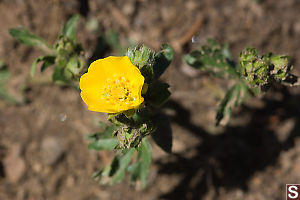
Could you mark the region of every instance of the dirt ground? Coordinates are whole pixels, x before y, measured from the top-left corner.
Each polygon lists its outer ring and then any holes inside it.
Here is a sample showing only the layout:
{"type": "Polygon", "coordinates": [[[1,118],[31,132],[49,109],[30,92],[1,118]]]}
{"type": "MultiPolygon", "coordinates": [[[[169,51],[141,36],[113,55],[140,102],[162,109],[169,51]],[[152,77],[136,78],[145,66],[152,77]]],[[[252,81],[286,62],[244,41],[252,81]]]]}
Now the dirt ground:
{"type": "Polygon", "coordinates": [[[193,48],[210,38],[229,43],[232,55],[236,59],[240,51],[249,46],[254,46],[261,52],[271,52],[290,55],[293,59],[294,74],[300,76],[300,0],[273,1],[269,0],[129,0],[99,1],[77,0],[0,0],[0,59],[6,62],[13,76],[7,86],[16,97],[25,99],[25,103],[18,105],[10,105],[0,100],[0,200],[118,200],[136,199],[141,200],[173,199],[234,200],[277,200],[285,199],[285,183],[300,183],[300,88],[287,88],[275,85],[262,99],[250,98],[245,104],[235,111],[233,117],[226,126],[215,127],[215,109],[229,83],[198,72],[182,63],[181,56],[193,48]],[[103,166],[111,154],[89,151],[84,135],[100,130],[99,121],[105,121],[105,115],[88,111],[77,91],[48,84],[32,84],[23,89],[28,81],[30,65],[36,57],[42,55],[41,51],[17,43],[7,32],[10,27],[24,26],[51,42],[55,41],[62,25],[75,12],[82,15],[78,30],[78,40],[83,44],[87,58],[92,55],[97,43],[97,35],[84,25],[92,19],[97,19],[99,23],[98,33],[114,30],[118,32],[123,43],[129,40],[138,43],[144,43],[157,50],[162,42],[171,43],[176,49],[176,58],[162,78],[171,85],[172,95],[164,110],[172,122],[173,138],[173,154],[166,154],[153,144],[153,159],[148,188],[144,190],[125,181],[113,186],[98,185],[91,177],[94,171],[103,166]]]}

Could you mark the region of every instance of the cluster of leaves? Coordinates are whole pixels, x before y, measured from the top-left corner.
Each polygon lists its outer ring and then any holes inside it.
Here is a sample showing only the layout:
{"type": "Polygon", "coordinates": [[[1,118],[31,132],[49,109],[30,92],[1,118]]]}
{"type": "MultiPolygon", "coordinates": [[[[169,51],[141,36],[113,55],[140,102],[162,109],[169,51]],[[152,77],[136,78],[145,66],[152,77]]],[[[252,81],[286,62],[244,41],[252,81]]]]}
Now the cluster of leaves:
{"type": "Polygon", "coordinates": [[[75,15],[67,21],[62,28],[61,33],[57,41],[52,46],[47,43],[44,39],[31,33],[23,27],[10,29],[10,34],[18,41],[26,45],[38,47],[46,53],[46,55],[37,58],[33,63],[30,72],[31,76],[34,76],[38,63],[42,62],[41,68],[41,72],[51,66],[54,66],[52,77],[53,82],[64,85],[76,85],[80,77],[86,70],[86,61],[83,55],[83,50],[80,44],[76,43],[76,26],[79,20],[79,15],[75,15]]]}
{"type": "Polygon", "coordinates": [[[265,54],[259,57],[257,50],[253,48],[248,48],[240,53],[240,58],[239,56],[241,72],[242,77],[244,77],[251,88],[257,88],[261,91],[265,91],[273,82],[282,82],[286,80],[290,73],[292,67],[289,56],[275,55],[271,53],[265,54]]]}
{"type": "Polygon", "coordinates": [[[144,99],[144,105],[141,109],[135,110],[130,110],[120,114],[114,115],[110,115],[109,119],[112,124],[106,128],[103,132],[93,134],[88,137],[91,141],[89,148],[96,150],[106,150],[119,149],[120,152],[116,155],[111,164],[105,167],[95,174],[94,178],[98,178],[101,183],[105,182],[114,183],[121,181],[124,177],[126,171],[130,172],[130,181],[140,180],[143,188],[146,186],[152,156],[151,151],[151,147],[147,140],[146,136],[151,134],[154,140],[161,148],[167,152],[171,152],[172,144],[172,137],[170,125],[168,119],[159,112],[162,105],[166,102],[170,95],[168,89],[169,85],[161,82],[158,79],[168,67],[173,58],[173,49],[169,46],[164,44],[161,51],[157,53],[145,46],[139,46],[135,48],[129,48],[127,54],[133,64],[138,67],[145,78],[145,84],[148,88],[144,89],[143,95],[144,99]],[[137,152],[137,156],[134,158],[134,152],[137,152]]]}
{"type": "Polygon", "coordinates": [[[222,45],[215,41],[210,39],[207,45],[201,46],[196,50],[184,56],[184,61],[192,67],[206,71],[217,77],[225,78],[234,80],[234,85],[227,90],[217,109],[216,118],[216,125],[218,125],[225,116],[230,117],[233,108],[242,104],[248,94],[252,94],[256,95],[266,91],[273,82],[288,83],[291,87],[297,81],[297,77],[289,73],[292,68],[289,56],[275,55],[271,53],[259,56],[257,50],[253,48],[248,48],[240,53],[239,64],[238,64],[231,59],[230,52],[228,45],[222,45]]]}
{"type": "Polygon", "coordinates": [[[98,179],[100,184],[112,184],[120,182],[124,178],[126,171],[130,172],[130,179],[132,182],[137,180],[141,180],[141,185],[144,189],[147,183],[147,179],[152,159],[152,155],[151,146],[145,137],[140,145],[135,148],[123,149],[118,148],[118,139],[114,136],[119,127],[112,125],[106,127],[103,132],[101,132],[89,135],[87,137],[91,142],[88,147],[98,151],[107,150],[120,149],[120,152],[117,153],[109,165],[106,166],[97,172],[93,175],[94,179],[98,179]],[[135,159],[135,162],[131,163],[132,159],[135,159]]]}

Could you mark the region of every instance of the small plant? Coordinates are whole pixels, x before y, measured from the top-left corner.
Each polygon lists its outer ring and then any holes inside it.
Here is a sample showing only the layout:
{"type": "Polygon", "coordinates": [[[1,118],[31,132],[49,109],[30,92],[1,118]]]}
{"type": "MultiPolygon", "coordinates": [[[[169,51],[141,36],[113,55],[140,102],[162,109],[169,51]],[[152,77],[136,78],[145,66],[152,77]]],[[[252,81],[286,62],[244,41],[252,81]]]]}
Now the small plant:
{"type": "Polygon", "coordinates": [[[201,69],[208,72],[217,77],[231,79],[235,82],[232,87],[228,89],[217,110],[216,119],[216,125],[219,125],[220,121],[226,116],[230,117],[232,109],[242,104],[248,94],[259,95],[267,91],[271,85],[275,82],[290,86],[293,86],[297,84],[298,78],[294,75],[290,74],[292,67],[290,59],[288,56],[276,55],[270,53],[260,56],[255,48],[248,48],[240,53],[239,60],[239,64],[233,61],[231,57],[228,45],[221,45],[214,40],[208,40],[208,45],[200,46],[199,50],[196,50],[188,54],[184,57],[184,61],[194,68],[201,69]]]}
{"type": "Polygon", "coordinates": [[[156,120],[161,117],[160,108],[167,100],[170,95],[168,88],[168,84],[160,82],[158,79],[168,66],[173,58],[173,49],[167,45],[163,45],[162,51],[156,53],[144,45],[128,49],[127,56],[121,57],[110,57],[98,60],[91,64],[87,73],[82,76],[80,81],[81,95],[82,98],[88,106],[90,110],[95,111],[108,113],[108,120],[112,123],[105,128],[103,132],[92,134],[87,137],[91,140],[89,148],[97,150],[107,150],[118,149],[119,151],[110,164],[94,174],[94,178],[99,178],[100,183],[109,183],[111,184],[119,182],[123,179],[126,171],[130,172],[130,181],[140,180],[143,188],[147,183],[147,179],[152,158],[151,147],[146,137],[152,134],[156,136],[154,141],[166,151],[171,151],[171,141],[162,141],[163,139],[160,130],[160,126],[170,126],[167,120],[156,120]],[[134,157],[135,151],[137,155],[134,157]]]}
{"type": "Polygon", "coordinates": [[[10,29],[9,33],[18,41],[26,45],[31,46],[37,47],[44,51],[47,55],[36,58],[33,63],[31,68],[30,75],[34,76],[37,69],[37,64],[42,62],[40,71],[42,72],[50,66],[54,66],[52,77],[53,82],[62,85],[66,85],[77,86],[76,84],[79,80],[80,76],[86,71],[86,60],[84,57],[84,52],[80,44],[76,43],[76,26],[79,20],[79,15],[75,15],[63,26],[57,41],[53,45],[49,45],[44,39],[31,33],[23,27],[14,29],[10,29]]]}
{"type": "MultiPolygon", "coordinates": [[[[38,63],[42,61],[41,72],[50,66],[54,66],[52,77],[53,82],[60,85],[70,85],[76,87],[80,86],[81,96],[84,102],[88,105],[88,109],[92,111],[108,113],[108,120],[110,124],[106,125],[102,132],[94,133],[86,136],[91,142],[88,147],[97,151],[108,150],[116,150],[117,152],[110,165],[103,168],[93,176],[101,183],[109,183],[111,184],[119,182],[124,178],[125,172],[129,172],[131,181],[140,181],[143,189],[146,185],[152,158],[151,146],[146,137],[151,134],[155,142],[165,151],[171,152],[172,141],[170,136],[167,142],[164,137],[165,134],[171,135],[171,130],[169,122],[165,116],[161,114],[161,106],[166,102],[170,95],[168,84],[159,81],[159,78],[164,72],[172,61],[174,52],[172,48],[166,44],[162,44],[162,49],[158,54],[142,44],[128,49],[125,56],[119,57],[112,56],[94,61],[87,67],[83,49],[76,41],[75,29],[79,19],[79,15],[74,15],[63,27],[61,33],[57,41],[51,46],[43,39],[31,33],[23,28],[11,29],[10,34],[20,42],[30,46],[35,46],[46,52],[45,56],[38,57],[32,64],[30,75],[34,77],[38,63]],[[161,133],[162,130],[168,130],[164,133],[161,133]]],[[[124,52],[115,33],[106,35],[107,43],[120,53],[124,52]]]]}

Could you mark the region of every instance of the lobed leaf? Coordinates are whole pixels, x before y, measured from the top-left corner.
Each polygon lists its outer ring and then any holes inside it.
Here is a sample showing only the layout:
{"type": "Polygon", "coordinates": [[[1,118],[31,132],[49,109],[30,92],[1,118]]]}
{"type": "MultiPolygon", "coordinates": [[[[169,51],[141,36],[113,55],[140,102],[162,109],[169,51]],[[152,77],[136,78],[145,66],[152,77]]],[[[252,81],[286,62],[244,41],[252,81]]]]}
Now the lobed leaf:
{"type": "Polygon", "coordinates": [[[228,45],[223,45],[223,46],[219,44],[214,40],[208,40],[208,45],[200,46],[200,50],[196,50],[184,56],[183,60],[188,64],[193,67],[198,69],[202,69],[215,75],[220,77],[231,76],[239,76],[238,71],[237,73],[236,67],[233,61],[231,61],[229,47],[228,49],[228,45]]]}

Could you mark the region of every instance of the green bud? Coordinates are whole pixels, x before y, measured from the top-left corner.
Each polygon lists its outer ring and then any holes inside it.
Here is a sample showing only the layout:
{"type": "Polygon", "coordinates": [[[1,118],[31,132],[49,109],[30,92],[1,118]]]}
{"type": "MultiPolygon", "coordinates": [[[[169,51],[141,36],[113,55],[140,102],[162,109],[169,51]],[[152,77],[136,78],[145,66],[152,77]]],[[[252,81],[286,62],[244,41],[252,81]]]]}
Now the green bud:
{"type": "Polygon", "coordinates": [[[142,46],[138,46],[135,48],[129,48],[127,52],[127,56],[128,56],[133,65],[137,66],[140,70],[142,74],[145,78],[145,82],[148,83],[152,82],[152,81],[154,74],[153,70],[154,56],[155,52],[153,51],[149,48],[144,45],[140,45],[142,46]]]}
{"type": "Polygon", "coordinates": [[[54,48],[55,48],[58,55],[64,56],[68,56],[75,52],[75,46],[72,40],[66,37],[60,37],[59,39],[54,46],[54,48]]]}
{"type": "Polygon", "coordinates": [[[131,48],[129,48],[127,52],[127,56],[128,56],[132,63],[140,69],[146,65],[152,62],[153,62],[153,60],[154,52],[149,48],[144,45],[140,46],[139,46],[133,49],[131,48]]]}
{"type": "Polygon", "coordinates": [[[288,74],[292,68],[290,64],[290,58],[287,56],[272,56],[271,59],[271,63],[273,64],[274,68],[271,73],[273,74],[275,79],[278,81],[284,80],[288,75],[288,74]]]}
{"type": "Polygon", "coordinates": [[[77,56],[72,56],[74,57],[71,57],[65,68],[65,75],[67,79],[70,79],[76,75],[80,73],[80,68],[79,68],[77,56]]]}
{"type": "MultiPolygon", "coordinates": [[[[240,58],[239,58],[241,66],[244,67],[246,67],[246,65],[253,62],[257,59],[258,55],[257,50],[254,48],[247,48],[247,49],[240,53],[240,58]]],[[[250,67],[249,65],[248,68],[250,67]]]]}
{"type": "Polygon", "coordinates": [[[258,56],[257,51],[253,48],[248,48],[240,54],[240,59],[239,57],[241,75],[245,78],[250,86],[255,87],[259,87],[259,89],[266,88],[271,82],[276,81],[281,81],[285,80],[289,73],[292,67],[290,64],[290,59],[288,56],[274,55],[270,53],[260,56],[258,56]]]}
{"type": "Polygon", "coordinates": [[[239,60],[240,60],[241,70],[241,75],[245,77],[248,82],[248,84],[254,87],[266,85],[268,82],[270,77],[269,70],[269,60],[267,56],[259,57],[256,49],[252,48],[247,48],[245,51],[241,52],[239,60]]]}

